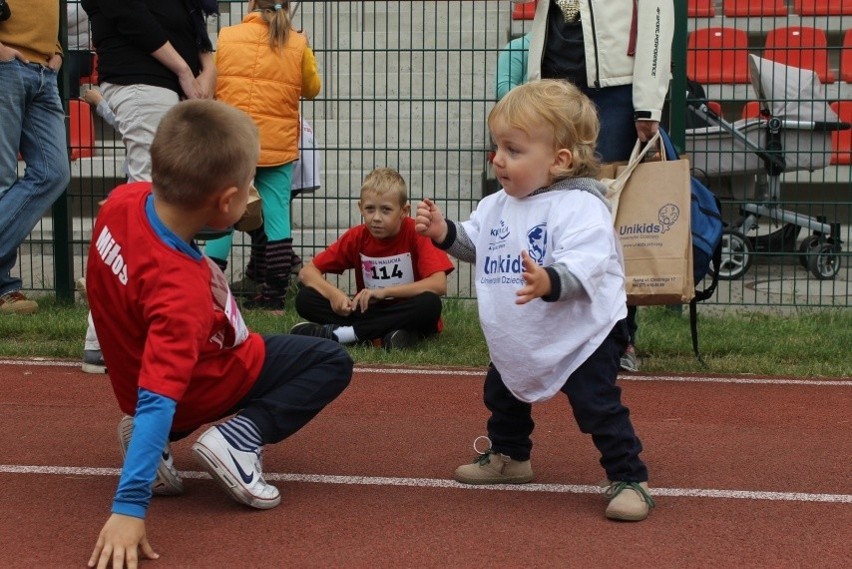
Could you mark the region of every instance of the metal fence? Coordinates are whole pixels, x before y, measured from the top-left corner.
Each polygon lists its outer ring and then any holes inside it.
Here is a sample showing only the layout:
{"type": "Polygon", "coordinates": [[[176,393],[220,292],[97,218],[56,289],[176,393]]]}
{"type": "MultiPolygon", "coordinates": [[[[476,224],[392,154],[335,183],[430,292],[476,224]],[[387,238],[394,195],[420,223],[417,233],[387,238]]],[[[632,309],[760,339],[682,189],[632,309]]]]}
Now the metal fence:
{"type": "MultiPolygon", "coordinates": [[[[727,226],[721,284],[715,297],[706,303],[722,306],[850,306],[850,226],[852,214],[850,131],[824,132],[782,120],[781,148],[769,154],[784,157],[784,168],[767,169],[766,153],[768,116],[741,121],[758,100],[786,103],[788,110],[834,106],[849,121],[846,99],[852,99],[852,47],[845,47],[852,15],[802,15],[798,2],[779,0],[785,15],[727,15],[722,0],[675,2],[677,22],[669,127],[675,140],[723,202],[727,226]],[[757,92],[740,68],[748,54],[777,59],[798,57],[796,65],[807,66],[806,45],[766,45],[776,30],[798,27],[800,39],[805,28],[822,30],[826,39],[826,68],[835,78],[809,99],[757,92]],[[720,115],[724,126],[701,127],[702,117],[690,110],[703,104],[720,115]],[[687,75],[701,84],[706,97],[687,93],[687,75]],[[709,33],[708,45],[698,43],[709,33]]],[[[302,103],[302,114],[313,127],[321,160],[321,189],[297,197],[293,204],[294,247],[305,261],[360,219],[356,205],[362,178],[376,166],[397,168],[408,182],[411,202],[429,196],[440,202],[450,217],[464,220],[490,186],[486,159],[490,145],[484,121],[494,101],[497,55],[510,39],[529,31],[531,9],[505,1],[456,1],[291,2],[295,26],[307,32],[323,79],[321,96],[302,103]]],[[[66,193],[22,245],[19,266],[26,288],[71,297],[74,279],[83,275],[86,251],[98,202],[122,180],[123,144],[116,134],[88,105],[70,98],[67,75],[64,88],[68,103],[72,181],[66,193]]],[[[238,23],[247,10],[246,2],[219,2],[221,14],[207,23],[214,41],[219,28],[238,23]]],[[[469,268],[460,263],[450,282],[449,295],[468,299],[474,295],[469,268]]],[[[229,268],[232,278],[239,278],[248,256],[248,239],[237,233],[229,268]]]]}

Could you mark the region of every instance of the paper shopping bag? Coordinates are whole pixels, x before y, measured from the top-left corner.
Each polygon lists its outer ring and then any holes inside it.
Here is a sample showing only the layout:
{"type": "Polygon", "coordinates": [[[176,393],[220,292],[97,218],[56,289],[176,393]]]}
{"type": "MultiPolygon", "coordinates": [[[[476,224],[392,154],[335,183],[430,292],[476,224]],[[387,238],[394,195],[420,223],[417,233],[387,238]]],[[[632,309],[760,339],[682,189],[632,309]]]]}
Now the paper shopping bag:
{"type": "Polygon", "coordinates": [[[643,144],[637,139],[628,162],[603,163],[597,177],[607,188],[606,198],[610,204],[613,217],[615,219],[619,206],[621,193],[633,171],[645,159],[649,152],[659,146],[660,136],[658,131],[648,142],[643,144]]]}
{"type": "Polygon", "coordinates": [[[660,160],[642,162],[621,167],[618,175],[633,166],[620,191],[615,226],[623,251],[625,267],[625,286],[629,305],[658,305],[688,303],[694,295],[690,222],[691,197],[690,190],[690,170],[688,161],[681,159],[667,160],[663,151],[660,160]]]}
{"type": "Polygon", "coordinates": [[[247,202],[246,209],[242,217],[234,226],[236,230],[247,232],[258,229],[263,223],[262,208],[262,201],[259,192],[253,184],[249,188],[249,196],[247,202]]]}

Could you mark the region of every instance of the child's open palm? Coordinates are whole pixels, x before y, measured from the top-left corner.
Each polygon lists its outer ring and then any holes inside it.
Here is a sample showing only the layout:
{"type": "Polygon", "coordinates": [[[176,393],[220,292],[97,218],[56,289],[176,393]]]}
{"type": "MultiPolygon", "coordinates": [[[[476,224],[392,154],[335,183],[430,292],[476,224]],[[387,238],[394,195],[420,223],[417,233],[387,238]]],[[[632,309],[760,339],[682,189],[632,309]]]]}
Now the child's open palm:
{"type": "Polygon", "coordinates": [[[523,277],[526,284],[516,292],[517,297],[516,304],[525,304],[532,300],[549,295],[551,292],[551,287],[550,276],[545,269],[537,264],[529,255],[527,251],[522,251],[521,255],[524,270],[523,277]]]}

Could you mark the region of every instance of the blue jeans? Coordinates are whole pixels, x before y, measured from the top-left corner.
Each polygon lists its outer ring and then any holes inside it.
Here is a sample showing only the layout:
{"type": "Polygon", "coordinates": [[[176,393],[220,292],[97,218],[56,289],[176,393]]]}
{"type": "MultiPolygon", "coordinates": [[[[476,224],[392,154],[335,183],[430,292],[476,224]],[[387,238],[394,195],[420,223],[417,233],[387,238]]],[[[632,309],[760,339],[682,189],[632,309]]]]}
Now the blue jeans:
{"type": "Polygon", "coordinates": [[[632,85],[619,86],[596,89],[592,88],[586,88],[582,91],[590,98],[597,108],[600,122],[600,130],[596,149],[601,158],[602,162],[628,161],[637,138],[637,134],[633,117],[632,85]]]}
{"type": "Polygon", "coordinates": [[[70,171],[65,124],[65,115],[57,87],[57,74],[45,66],[34,64],[25,64],[16,59],[11,61],[0,61],[0,137],[0,295],[19,290],[22,285],[21,279],[10,275],[16,263],[19,246],[68,185],[70,178],[70,171]],[[19,151],[27,166],[22,178],[17,178],[17,155],[19,151]]]}

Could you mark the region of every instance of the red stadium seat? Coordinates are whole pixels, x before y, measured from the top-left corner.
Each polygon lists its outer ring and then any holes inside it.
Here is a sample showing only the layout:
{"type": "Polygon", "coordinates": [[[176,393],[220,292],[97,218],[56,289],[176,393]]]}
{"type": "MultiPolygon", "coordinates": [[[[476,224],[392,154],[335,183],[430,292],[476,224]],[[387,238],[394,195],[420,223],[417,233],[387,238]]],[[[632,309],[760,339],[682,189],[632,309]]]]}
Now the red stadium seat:
{"type": "Polygon", "coordinates": [[[852,0],[797,0],[794,4],[794,9],[800,16],[823,16],[852,15],[852,0]]]}
{"type": "Polygon", "coordinates": [[[94,146],[95,144],[93,118],[91,112],[91,108],[88,103],[78,100],[69,100],[69,125],[71,152],[71,160],[76,160],[82,157],[90,157],[94,155],[94,146]]]}
{"type": "MultiPolygon", "coordinates": [[[[841,130],[839,131],[832,131],[831,135],[832,143],[832,154],[830,164],[845,165],[852,164],[852,130],[841,130]]],[[[841,121],[852,123],[852,101],[839,101],[831,104],[830,106],[837,114],[841,121]]]]}
{"type": "Polygon", "coordinates": [[[533,0],[526,3],[514,4],[512,15],[512,20],[533,20],[536,8],[537,0],[533,0]]]}
{"type": "Polygon", "coordinates": [[[726,27],[701,28],[692,32],[689,37],[687,49],[687,74],[689,78],[702,84],[717,83],[737,84],[749,82],[748,47],[748,38],[745,30],[726,27]]]}
{"type": "Polygon", "coordinates": [[[718,116],[721,117],[723,116],[722,108],[720,103],[716,101],[707,101],[707,107],[718,116]]]}
{"type": "Polygon", "coordinates": [[[741,115],[741,119],[754,118],[759,118],[762,116],[761,113],[760,103],[756,101],[748,101],[743,107],[741,115]]]}
{"type": "Polygon", "coordinates": [[[842,81],[849,83],[852,83],[852,29],[848,29],[843,36],[843,41],[840,58],[840,72],[842,81]]]}
{"type": "Polygon", "coordinates": [[[765,41],[763,57],[786,65],[815,71],[823,83],[834,83],[836,79],[835,75],[829,66],[829,56],[825,31],[819,28],[793,26],[777,28],[768,32],[765,41]]]}
{"type": "Polygon", "coordinates": [[[713,17],[716,15],[715,6],[715,0],[688,0],[687,9],[687,17],[713,17]]]}
{"type": "Polygon", "coordinates": [[[726,17],[754,17],[777,16],[787,16],[787,7],[784,0],[724,0],[723,8],[723,12],[726,17]]]}

